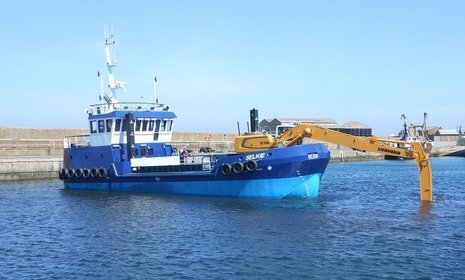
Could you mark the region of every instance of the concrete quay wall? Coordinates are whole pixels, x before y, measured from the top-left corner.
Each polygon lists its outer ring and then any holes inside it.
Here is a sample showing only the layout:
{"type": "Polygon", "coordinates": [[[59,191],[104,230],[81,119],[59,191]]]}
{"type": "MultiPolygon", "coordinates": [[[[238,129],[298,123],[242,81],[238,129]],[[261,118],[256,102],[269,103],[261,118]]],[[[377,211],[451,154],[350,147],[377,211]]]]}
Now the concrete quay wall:
{"type": "Polygon", "coordinates": [[[76,135],[86,133],[86,130],[74,129],[46,129],[24,128],[0,128],[0,157],[21,157],[54,156],[62,156],[63,152],[63,139],[65,136],[76,135]]]}
{"type": "MultiPolygon", "coordinates": [[[[64,136],[80,135],[88,133],[88,130],[78,129],[45,129],[23,128],[0,128],[0,181],[57,178],[58,172],[62,168],[63,144],[63,140],[64,136]]],[[[217,151],[233,151],[235,134],[225,133],[183,132],[173,132],[173,145],[180,151],[182,147],[188,144],[191,151],[198,152],[201,147],[208,146],[217,151]]],[[[338,145],[327,143],[326,144],[331,154],[331,162],[363,161],[372,160],[382,160],[384,156],[374,153],[356,151],[352,149],[338,145]]],[[[465,146],[457,146],[456,143],[448,142],[435,142],[431,156],[453,155],[460,156],[465,156],[465,146]]],[[[314,143],[319,141],[304,139],[304,143],[314,143]]]]}
{"type": "MultiPolygon", "coordinates": [[[[18,128],[0,128],[0,157],[35,157],[40,156],[44,157],[51,156],[55,156],[59,157],[63,155],[63,137],[68,136],[87,134],[88,130],[76,129],[40,129],[18,128]]],[[[235,148],[232,142],[236,134],[212,133],[186,132],[173,132],[173,142],[177,148],[182,148],[185,144],[189,144],[189,148],[196,152],[203,146],[210,146],[212,149],[220,151],[231,151],[235,148]]]]}
{"type": "MultiPolygon", "coordinates": [[[[87,134],[88,130],[78,129],[50,129],[28,128],[0,128],[0,181],[39,179],[58,178],[58,172],[61,168],[63,163],[63,137],[68,136],[87,134]]],[[[181,150],[184,145],[189,144],[189,149],[198,152],[201,147],[208,146],[217,151],[232,151],[234,147],[233,141],[236,134],[212,133],[186,132],[177,132],[173,133],[174,146],[181,150]]]]}
{"type": "Polygon", "coordinates": [[[50,157],[34,157],[20,158],[14,157],[16,158],[0,158],[0,181],[26,180],[58,178],[58,172],[62,165],[62,158],[50,157]]]}
{"type": "MultiPolygon", "coordinates": [[[[68,136],[86,134],[88,130],[76,129],[39,129],[17,128],[0,128],[0,181],[54,178],[58,178],[58,172],[62,166],[63,144],[63,137],[68,136]]],[[[237,134],[191,132],[175,132],[173,135],[173,144],[180,150],[184,145],[189,144],[189,149],[197,153],[202,146],[208,146],[217,151],[234,151],[234,138],[237,134]]],[[[331,153],[331,162],[361,161],[382,159],[383,157],[374,153],[365,153],[357,151],[344,147],[332,144],[326,144],[331,153]]],[[[303,142],[317,142],[312,140],[306,140],[303,142]]]]}

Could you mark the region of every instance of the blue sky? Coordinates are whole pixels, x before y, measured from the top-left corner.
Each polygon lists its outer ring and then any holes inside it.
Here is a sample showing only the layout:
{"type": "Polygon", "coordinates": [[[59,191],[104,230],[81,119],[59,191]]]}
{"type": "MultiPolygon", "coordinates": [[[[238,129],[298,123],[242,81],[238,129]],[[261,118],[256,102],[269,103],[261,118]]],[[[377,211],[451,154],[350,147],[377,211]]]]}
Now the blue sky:
{"type": "Polygon", "coordinates": [[[148,99],[152,96],[152,78],[158,76],[158,100],[168,105],[178,116],[175,128],[179,131],[222,132],[236,132],[236,120],[245,128],[250,108],[258,108],[260,118],[284,117],[309,118],[331,118],[341,122],[357,120],[372,126],[375,134],[384,136],[398,131],[401,127],[400,115],[405,113],[411,122],[421,121],[424,112],[428,112],[429,124],[453,129],[465,123],[465,1],[201,1],[3,1],[0,13],[0,76],[2,103],[0,127],[65,128],[87,128],[85,110],[89,104],[98,103],[99,86],[96,71],[106,72],[103,39],[103,25],[112,25],[117,43],[115,50],[119,64],[115,71],[116,78],[128,82],[128,91],[118,96],[122,101],[148,99]]]}

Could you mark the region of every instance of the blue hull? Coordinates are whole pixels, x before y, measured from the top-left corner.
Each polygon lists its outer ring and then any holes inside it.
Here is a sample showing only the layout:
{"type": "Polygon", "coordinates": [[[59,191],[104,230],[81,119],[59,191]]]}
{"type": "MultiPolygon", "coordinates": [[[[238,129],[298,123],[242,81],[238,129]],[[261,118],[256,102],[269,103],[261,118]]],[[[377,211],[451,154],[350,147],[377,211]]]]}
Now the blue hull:
{"type": "Polygon", "coordinates": [[[319,189],[322,173],[290,178],[259,179],[249,180],[204,181],[164,182],[156,182],[156,177],[149,178],[145,177],[143,181],[130,181],[114,179],[103,182],[65,182],[65,189],[90,190],[109,191],[118,192],[147,193],[209,196],[230,197],[269,198],[298,198],[317,197],[319,189]]]}
{"type": "MultiPolygon", "coordinates": [[[[107,175],[99,178],[72,178],[64,179],[64,185],[66,189],[107,191],[119,192],[169,194],[229,197],[272,198],[297,198],[318,197],[320,182],[330,157],[329,152],[323,144],[310,144],[269,150],[246,154],[226,154],[216,155],[214,166],[210,171],[175,171],[168,169],[162,173],[160,168],[140,170],[119,173],[113,162],[108,162],[106,166],[109,171],[107,175]],[[247,162],[251,159],[256,162],[255,170],[244,170],[239,172],[226,174],[221,170],[224,165],[231,166],[238,162],[247,162]]],[[[68,164],[67,168],[90,168],[89,164],[96,161],[73,160],[75,165],[68,164]]],[[[65,151],[65,153],[73,155],[72,159],[81,158],[77,155],[89,152],[82,149],[74,151],[65,151]]],[[[120,171],[131,170],[131,168],[119,168],[120,171]]],[[[99,162],[99,166],[105,166],[104,162],[99,162]]],[[[104,154],[103,149],[100,154],[104,154]]]]}

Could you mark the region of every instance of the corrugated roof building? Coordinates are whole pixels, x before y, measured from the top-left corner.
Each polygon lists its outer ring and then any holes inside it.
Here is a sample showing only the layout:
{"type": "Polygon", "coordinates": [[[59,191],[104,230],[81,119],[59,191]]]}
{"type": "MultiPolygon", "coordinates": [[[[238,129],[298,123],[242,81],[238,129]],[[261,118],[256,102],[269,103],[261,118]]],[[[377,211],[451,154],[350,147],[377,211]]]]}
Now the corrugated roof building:
{"type": "Polygon", "coordinates": [[[455,142],[459,140],[460,136],[459,132],[455,130],[451,129],[442,129],[440,127],[434,135],[434,141],[450,141],[455,142]]]}
{"type": "Polygon", "coordinates": [[[321,126],[321,127],[333,129],[342,132],[356,136],[372,136],[372,128],[360,122],[356,121],[351,121],[344,123],[340,123],[332,119],[324,118],[275,118],[271,119],[263,119],[259,125],[262,131],[274,134],[280,134],[286,130],[287,128],[302,124],[311,124],[321,126]]]}

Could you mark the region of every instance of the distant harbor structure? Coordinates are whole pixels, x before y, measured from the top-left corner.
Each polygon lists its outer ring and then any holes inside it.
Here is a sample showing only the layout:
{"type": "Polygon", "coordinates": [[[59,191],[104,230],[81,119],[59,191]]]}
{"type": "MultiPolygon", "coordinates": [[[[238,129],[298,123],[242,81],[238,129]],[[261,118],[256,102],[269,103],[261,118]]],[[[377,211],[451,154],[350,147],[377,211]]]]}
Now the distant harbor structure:
{"type": "Polygon", "coordinates": [[[428,137],[433,141],[437,143],[440,142],[449,142],[447,143],[455,142],[459,142],[461,138],[463,138],[462,134],[461,136],[461,131],[459,131],[452,129],[443,129],[440,127],[433,127],[428,129],[428,137]]]}
{"type": "Polygon", "coordinates": [[[434,126],[432,127],[428,127],[427,122],[427,113],[424,113],[423,119],[423,123],[417,123],[417,124],[409,122],[404,114],[400,115],[403,122],[403,129],[400,130],[397,135],[390,135],[389,138],[404,140],[411,142],[419,141],[424,143],[424,145],[429,144],[431,148],[429,150],[432,156],[465,156],[465,136],[460,125],[457,129],[445,129],[441,127],[434,126]]]}
{"type": "Polygon", "coordinates": [[[452,129],[444,129],[441,127],[430,127],[427,132],[429,138],[434,144],[434,156],[442,155],[445,156],[465,156],[465,136],[462,132],[461,128],[456,130],[452,129]]]}
{"type": "Polygon", "coordinates": [[[262,131],[278,135],[284,132],[289,128],[302,124],[310,124],[317,125],[324,128],[327,128],[353,135],[354,136],[365,136],[367,137],[372,136],[372,128],[367,125],[357,121],[351,121],[343,123],[338,122],[332,119],[326,118],[273,118],[271,119],[263,119],[259,124],[262,131]]]}

